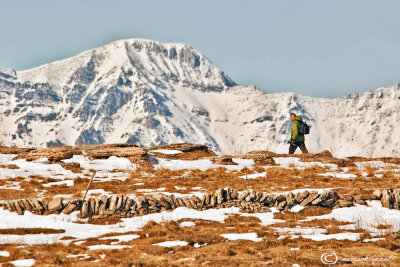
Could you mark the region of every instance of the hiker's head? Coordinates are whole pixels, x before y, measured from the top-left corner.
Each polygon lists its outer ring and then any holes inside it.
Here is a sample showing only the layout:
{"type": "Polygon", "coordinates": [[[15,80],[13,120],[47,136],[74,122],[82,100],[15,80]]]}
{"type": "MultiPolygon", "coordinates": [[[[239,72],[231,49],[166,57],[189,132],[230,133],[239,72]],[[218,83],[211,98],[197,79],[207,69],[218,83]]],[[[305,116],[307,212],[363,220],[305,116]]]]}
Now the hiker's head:
{"type": "Polygon", "coordinates": [[[290,113],[290,120],[293,121],[295,119],[296,115],[295,113],[290,113]]]}

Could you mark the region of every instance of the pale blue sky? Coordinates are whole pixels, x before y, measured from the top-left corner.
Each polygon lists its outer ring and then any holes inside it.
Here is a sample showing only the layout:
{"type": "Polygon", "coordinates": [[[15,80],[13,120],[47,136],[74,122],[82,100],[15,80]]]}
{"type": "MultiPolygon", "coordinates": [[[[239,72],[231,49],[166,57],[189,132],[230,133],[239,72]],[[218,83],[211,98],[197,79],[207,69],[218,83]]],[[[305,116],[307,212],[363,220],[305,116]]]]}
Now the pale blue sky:
{"type": "Polygon", "coordinates": [[[11,68],[22,70],[71,56],[116,40],[128,38],[143,38],[166,42],[186,42],[203,54],[238,83],[244,85],[252,84],[269,92],[294,92],[304,95],[319,97],[338,97],[354,92],[368,91],[400,82],[400,1],[394,0],[373,1],[369,0],[251,0],[247,1],[225,0],[151,0],[143,1],[101,0],[69,1],[39,0],[0,0],[0,68],[11,68]]]}

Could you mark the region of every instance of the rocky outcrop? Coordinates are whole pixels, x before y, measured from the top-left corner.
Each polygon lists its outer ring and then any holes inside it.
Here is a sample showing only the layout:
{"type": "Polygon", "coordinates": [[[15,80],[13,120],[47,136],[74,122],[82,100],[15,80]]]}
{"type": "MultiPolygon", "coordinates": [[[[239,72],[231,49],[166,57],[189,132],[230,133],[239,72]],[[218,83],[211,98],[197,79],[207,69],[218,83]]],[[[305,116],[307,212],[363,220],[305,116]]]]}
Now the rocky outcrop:
{"type": "Polygon", "coordinates": [[[74,152],[74,147],[70,146],[55,146],[57,147],[53,147],[45,149],[36,149],[19,153],[16,159],[25,159],[29,161],[38,160],[38,159],[47,158],[49,161],[54,162],[58,162],[65,159],[69,159],[73,157],[73,155],[79,153],[75,151],[74,152]]]}
{"type": "Polygon", "coordinates": [[[134,144],[123,143],[121,144],[112,144],[94,145],[74,146],[76,147],[68,146],[57,146],[45,149],[26,149],[21,151],[18,155],[16,159],[24,159],[31,161],[46,158],[51,162],[55,162],[59,163],[63,160],[72,158],[74,154],[75,155],[84,155],[94,159],[102,159],[111,157],[112,156],[128,158],[131,162],[136,163],[148,160],[147,149],[141,148],[134,144]]]}
{"type": "Polygon", "coordinates": [[[83,153],[90,157],[94,159],[102,159],[112,157],[110,156],[123,157],[128,159],[132,162],[136,162],[142,160],[148,160],[147,154],[147,150],[138,146],[134,144],[126,143],[122,144],[113,144],[93,145],[77,146],[76,149],[78,151],[85,151],[81,153],[83,153]]]}

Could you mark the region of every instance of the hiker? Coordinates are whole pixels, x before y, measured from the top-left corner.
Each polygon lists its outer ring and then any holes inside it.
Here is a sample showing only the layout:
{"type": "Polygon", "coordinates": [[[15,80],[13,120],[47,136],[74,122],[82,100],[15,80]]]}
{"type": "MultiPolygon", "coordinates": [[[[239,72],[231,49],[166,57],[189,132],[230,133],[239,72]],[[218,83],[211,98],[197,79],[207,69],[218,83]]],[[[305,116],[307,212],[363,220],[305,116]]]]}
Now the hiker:
{"type": "Polygon", "coordinates": [[[291,138],[289,142],[290,144],[289,150],[289,154],[294,154],[294,153],[298,146],[304,155],[308,153],[308,151],[305,145],[305,139],[304,134],[300,134],[299,131],[299,126],[301,122],[302,124],[302,117],[300,116],[296,116],[296,114],[291,112],[290,117],[291,122],[292,120],[291,134],[291,138]]]}

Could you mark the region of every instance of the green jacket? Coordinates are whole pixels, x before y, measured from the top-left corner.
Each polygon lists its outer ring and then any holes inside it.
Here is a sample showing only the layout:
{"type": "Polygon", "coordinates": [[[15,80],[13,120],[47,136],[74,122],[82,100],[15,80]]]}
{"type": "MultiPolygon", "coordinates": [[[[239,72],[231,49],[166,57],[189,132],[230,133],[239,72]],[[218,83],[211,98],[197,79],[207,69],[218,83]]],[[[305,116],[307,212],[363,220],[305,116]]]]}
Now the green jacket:
{"type": "Polygon", "coordinates": [[[299,133],[299,129],[300,121],[302,121],[302,117],[300,116],[296,116],[294,120],[292,121],[291,134],[291,140],[293,140],[297,142],[304,142],[305,140],[304,135],[300,135],[299,133]]]}

